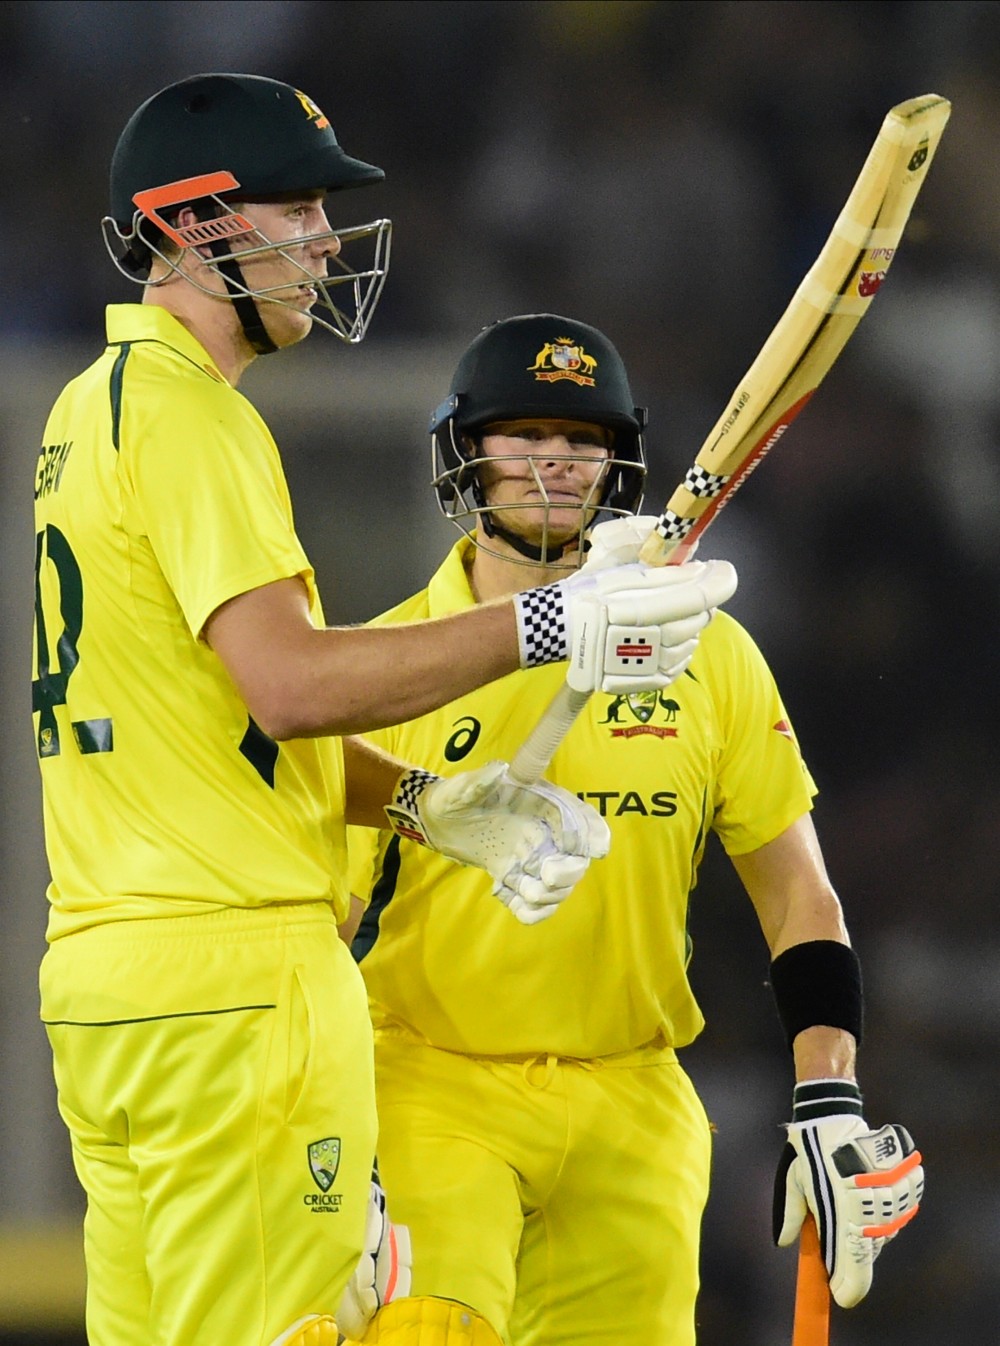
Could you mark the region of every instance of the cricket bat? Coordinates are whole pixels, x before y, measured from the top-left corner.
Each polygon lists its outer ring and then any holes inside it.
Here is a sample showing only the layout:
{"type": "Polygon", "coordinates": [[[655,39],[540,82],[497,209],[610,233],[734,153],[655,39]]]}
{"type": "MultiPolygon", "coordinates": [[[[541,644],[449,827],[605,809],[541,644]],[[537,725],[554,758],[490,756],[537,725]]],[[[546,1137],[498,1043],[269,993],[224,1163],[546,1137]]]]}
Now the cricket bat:
{"type": "MultiPolygon", "coordinates": [[[[847,343],[884,280],[950,114],[951,102],[934,93],[900,103],[889,110],[852,190],[821,251],[698,452],[683,481],[675,489],[641,551],[639,560],[648,565],[678,564],[689,557],[700,536],[803,409],[847,343]]],[[[563,685],[515,756],[510,769],[514,779],[528,784],[542,776],[561,740],[591,695],[563,685]]]]}

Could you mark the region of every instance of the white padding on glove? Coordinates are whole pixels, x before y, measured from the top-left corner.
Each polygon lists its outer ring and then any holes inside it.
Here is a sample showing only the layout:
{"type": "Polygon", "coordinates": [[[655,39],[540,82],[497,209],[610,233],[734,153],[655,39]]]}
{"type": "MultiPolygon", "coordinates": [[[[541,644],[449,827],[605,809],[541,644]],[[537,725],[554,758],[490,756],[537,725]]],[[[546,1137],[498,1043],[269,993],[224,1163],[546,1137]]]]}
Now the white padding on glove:
{"type": "Polygon", "coordinates": [[[738,585],[735,569],[726,561],[690,562],[676,566],[651,567],[636,563],[617,565],[610,561],[604,568],[583,569],[553,584],[527,590],[514,596],[522,668],[569,659],[568,683],[573,690],[586,693],[598,690],[614,694],[665,688],[688,666],[700,635],[718,605],[730,598],[738,585]]]}
{"type": "MultiPolygon", "coordinates": [[[[787,1128],[788,1138],[775,1180],[774,1237],[778,1246],[789,1246],[797,1240],[807,1211],[815,1218],[833,1297],[842,1308],[854,1307],[868,1292],[872,1282],[874,1261],[885,1245],[918,1213],[925,1180],[920,1156],[906,1128],[891,1124],[873,1132],[860,1114],[861,1098],[855,1087],[852,1108],[797,1123],[795,1112],[812,1112],[808,1097],[832,1082],[837,1085],[836,1093],[844,1094],[844,1082],[811,1081],[797,1087],[793,1121],[787,1128]]],[[[835,1107],[845,1100],[832,1098],[835,1107]]]]}
{"type": "Polygon", "coordinates": [[[459,862],[484,868],[494,880],[493,892],[523,924],[534,924],[552,915],[587,870],[590,860],[608,854],[611,831],[596,810],[569,792],[544,780],[528,785],[515,782],[508,773],[506,763],[498,761],[452,777],[440,777],[421,770],[404,771],[394,791],[393,803],[384,809],[394,829],[405,837],[423,843],[459,862]]]}
{"type": "Polygon", "coordinates": [[[345,1290],[335,1317],[338,1330],[343,1336],[358,1339],[362,1337],[369,1322],[380,1307],[394,1299],[410,1295],[412,1256],[409,1232],[406,1226],[392,1223],[387,1214],[385,1196],[379,1184],[372,1181],[366,1221],[365,1247],[354,1273],[345,1290]]]}
{"type": "Polygon", "coordinates": [[[646,567],[636,563],[589,572],[585,570],[563,583],[568,589],[576,580],[593,584],[579,593],[570,591],[567,603],[569,622],[569,667],[566,681],[574,690],[584,692],[599,690],[614,694],[665,688],[684,671],[694,654],[701,631],[708,625],[716,607],[736,592],[736,570],[726,561],[709,561],[669,567],[646,567]]]}
{"type": "Polygon", "coordinates": [[[587,572],[638,562],[641,548],[658,521],[656,516],[628,515],[611,519],[594,527],[589,534],[589,544],[582,570],[587,572]]]}

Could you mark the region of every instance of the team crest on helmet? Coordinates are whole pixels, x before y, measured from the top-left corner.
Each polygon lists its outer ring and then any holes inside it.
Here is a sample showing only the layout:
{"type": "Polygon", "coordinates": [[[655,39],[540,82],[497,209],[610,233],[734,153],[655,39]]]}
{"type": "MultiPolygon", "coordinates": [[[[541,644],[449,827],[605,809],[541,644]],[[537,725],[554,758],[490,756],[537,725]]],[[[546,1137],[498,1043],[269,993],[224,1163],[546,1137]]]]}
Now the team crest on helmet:
{"type": "Polygon", "coordinates": [[[568,337],[557,337],[554,341],[545,343],[536,356],[534,364],[528,367],[529,372],[534,372],[536,381],[551,382],[568,379],[582,386],[595,386],[596,380],[594,376],[597,365],[596,358],[587,353],[581,344],[575,343],[568,337]]]}
{"type": "Polygon", "coordinates": [[[329,1137],[310,1143],[307,1148],[309,1166],[314,1180],[321,1191],[328,1192],[332,1186],[338,1172],[341,1149],[341,1141],[339,1137],[329,1137]]]}
{"type": "Polygon", "coordinates": [[[608,703],[606,718],[598,723],[613,726],[608,730],[612,738],[630,738],[639,735],[652,735],[662,738],[676,738],[678,734],[676,722],[680,706],[676,700],[657,690],[646,690],[631,693],[614,695],[608,703]],[[637,723],[629,723],[623,720],[623,714],[626,710],[637,723]]]}
{"type": "Polygon", "coordinates": [[[317,104],[306,94],[296,89],[295,94],[309,118],[314,121],[317,129],[326,129],[330,124],[328,119],[319,108],[317,104]]]}

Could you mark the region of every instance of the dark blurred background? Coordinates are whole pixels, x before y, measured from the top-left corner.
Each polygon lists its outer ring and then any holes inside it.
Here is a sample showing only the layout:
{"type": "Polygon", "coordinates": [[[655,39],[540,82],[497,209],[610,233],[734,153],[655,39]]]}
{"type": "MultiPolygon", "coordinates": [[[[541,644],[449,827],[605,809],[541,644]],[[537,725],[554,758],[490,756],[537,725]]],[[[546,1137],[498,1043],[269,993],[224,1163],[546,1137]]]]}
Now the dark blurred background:
{"type": "MultiPolygon", "coordinates": [[[[317,567],[330,620],[359,621],[406,595],[428,575],[454,536],[433,505],[426,426],[460,352],[483,323],[518,312],[554,310],[597,324],[618,344],[651,417],[649,507],[659,508],[702,441],[825,239],[890,105],[931,90],[954,101],[951,121],[884,291],[803,418],[721,517],[701,552],[730,556],[742,576],[731,610],[750,627],[773,667],[820,789],[816,822],[866,973],[870,1023],[860,1065],[869,1122],[904,1121],[926,1155],[929,1188],[922,1216],[880,1260],[869,1300],[834,1319],[834,1346],[926,1346],[1000,1342],[1000,1104],[998,674],[1000,347],[1000,7],[997,3],[675,2],[285,0],[277,3],[42,2],[0,6],[0,631],[0,800],[0,1344],[74,1346],[81,1342],[80,1198],[56,1109],[35,987],[46,913],[37,772],[30,729],[31,483],[46,410],[64,382],[102,347],[104,302],[139,297],[112,268],[99,237],[111,151],[127,116],[163,84],[210,68],[269,74],[306,90],[327,113],[348,151],[385,167],[386,185],[332,201],[335,225],[389,215],[395,224],[391,275],[369,339],[353,350],[318,332],[305,348],[253,367],[240,386],[267,418],[285,454],[300,532],[317,567]]],[[[686,1059],[717,1127],[714,1189],[705,1223],[701,1346],[778,1346],[789,1341],[795,1254],[770,1247],[770,1190],[792,1075],[768,992],[766,948],[725,858],[713,850],[693,899],[694,979],[709,1025],[686,1059]]]]}

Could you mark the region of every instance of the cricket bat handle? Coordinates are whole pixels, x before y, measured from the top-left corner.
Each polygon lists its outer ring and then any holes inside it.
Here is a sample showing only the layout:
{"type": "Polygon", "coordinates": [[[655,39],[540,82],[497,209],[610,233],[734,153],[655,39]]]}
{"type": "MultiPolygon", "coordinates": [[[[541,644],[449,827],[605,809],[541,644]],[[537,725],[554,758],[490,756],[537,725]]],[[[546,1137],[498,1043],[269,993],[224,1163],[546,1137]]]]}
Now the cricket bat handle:
{"type": "Polygon", "coordinates": [[[828,1279],[820,1248],[817,1230],[812,1216],[808,1215],[803,1225],[800,1238],[796,1285],[792,1346],[830,1346],[830,1295],[828,1279]]]}
{"type": "Polygon", "coordinates": [[[563,683],[545,712],[513,757],[509,771],[514,780],[521,784],[532,784],[542,777],[560,743],[590,698],[591,693],[576,691],[563,683]]]}
{"type": "MultiPolygon", "coordinates": [[[[592,693],[575,691],[563,682],[542,716],[514,756],[509,769],[510,775],[520,784],[532,784],[543,776],[558,746],[587,703],[592,693]]],[[[643,544],[638,558],[645,564],[656,566],[678,563],[685,558],[688,550],[676,543],[666,543],[653,531],[643,544]]]]}

